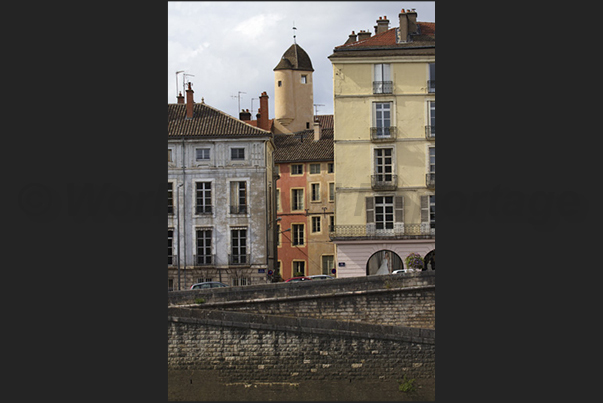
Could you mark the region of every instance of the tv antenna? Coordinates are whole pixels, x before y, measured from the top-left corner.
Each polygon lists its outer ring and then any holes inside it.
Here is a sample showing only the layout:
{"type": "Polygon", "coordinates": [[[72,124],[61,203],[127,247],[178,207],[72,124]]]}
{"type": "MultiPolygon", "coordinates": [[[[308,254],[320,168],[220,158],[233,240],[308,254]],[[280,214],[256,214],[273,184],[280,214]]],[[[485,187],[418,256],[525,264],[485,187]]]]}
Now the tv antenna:
{"type": "Polygon", "coordinates": [[[258,98],[251,98],[251,111],[253,114],[253,102],[254,100],[258,100],[258,98]]]}
{"type": "Polygon", "coordinates": [[[194,76],[195,75],[189,74],[184,73],[183,76],[183,94],[186,90],[185,89],[186,82],[186,78],[191,76],[194,77],[194,76]]]}
{"type": "Polygon", "coordinates": [[[240,94],[246,94],[246,92],[244,92],[238,91],[238,92],[237,96],[231,96],[231,98],[237,98],[238,100],[238,109],[237,114],[241,111],[240,104],[240,94]]]}
{"type": "Polygon", "coordinates": [[[323,104],[313,104],[313,105],[315,108],[315,117],[317,116],[318,112],[318,106],[326,106],[323,104]]]}
{"type": "Polygon", "coordinates": [[[179,73],[183,73],[185,71],[178,71],[174,74],[176,74],[176,87],[177,97],[178,95],[178,75],[179,73]]]}

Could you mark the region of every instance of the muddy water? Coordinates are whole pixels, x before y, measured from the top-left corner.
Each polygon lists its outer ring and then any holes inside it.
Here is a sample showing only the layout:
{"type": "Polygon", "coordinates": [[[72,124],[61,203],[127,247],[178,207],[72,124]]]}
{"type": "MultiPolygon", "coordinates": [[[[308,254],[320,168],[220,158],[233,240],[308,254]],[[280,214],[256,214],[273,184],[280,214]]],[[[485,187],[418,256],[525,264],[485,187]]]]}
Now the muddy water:
{"type": "Polygon", "coordinates": [[[275,382],[268,381],[256,382],[226,382],[219,379],[209,371],[198,371],[184,370],[180,371],[168,371],[168,401],[325,401],[435,401],[435,380],[418,379],[415,381],[416,391],[411,393],[403,393],[398,390],[398,382],[394,380],[356,381],[343,381],[339,380],[275,382]]]}

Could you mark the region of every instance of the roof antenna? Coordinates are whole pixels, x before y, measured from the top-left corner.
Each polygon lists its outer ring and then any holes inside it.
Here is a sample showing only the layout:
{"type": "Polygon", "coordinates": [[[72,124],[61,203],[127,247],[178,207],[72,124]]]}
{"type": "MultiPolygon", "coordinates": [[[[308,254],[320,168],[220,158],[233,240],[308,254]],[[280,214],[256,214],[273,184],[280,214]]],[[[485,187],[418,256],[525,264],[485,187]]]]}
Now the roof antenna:
{"type": "Polygon", "coordinates": [[[174,74],[176,74],[176,90],[177,94],[176,94],[178,97],[178,75],[179,73],[183,73],[185,71],[178,71],[174,74]]]}
{"type": "Polygon", "coordinates": [[[185,85],[186,87],[186,78],[190,76],[190,77],[194,77],[194,75],[185,73],[183,75],[183,92],[187,91],[186,90],[185,85]]]}

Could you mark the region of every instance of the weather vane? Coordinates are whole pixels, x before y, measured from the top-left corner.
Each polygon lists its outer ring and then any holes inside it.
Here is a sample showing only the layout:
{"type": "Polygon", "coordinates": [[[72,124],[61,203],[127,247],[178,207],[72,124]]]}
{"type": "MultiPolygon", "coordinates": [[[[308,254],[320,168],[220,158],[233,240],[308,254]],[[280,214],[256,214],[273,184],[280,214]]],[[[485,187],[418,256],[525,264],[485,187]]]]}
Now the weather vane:
{"type": "Polygon", "coordinates": [[[293,25],[292,30],[293,28],[293,34],[294,44],[296,44],[296,29],[294,21],[293,20],[293,25]]]}

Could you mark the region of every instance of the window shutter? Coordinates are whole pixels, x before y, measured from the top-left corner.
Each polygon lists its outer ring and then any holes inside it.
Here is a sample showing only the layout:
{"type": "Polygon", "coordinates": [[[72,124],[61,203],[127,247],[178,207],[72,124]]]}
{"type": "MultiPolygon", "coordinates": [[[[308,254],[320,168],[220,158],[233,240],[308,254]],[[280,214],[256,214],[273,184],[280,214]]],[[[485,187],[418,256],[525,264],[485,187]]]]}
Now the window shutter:
{"type": "Polygon", "coordinates": [[[402,223],[404,222],[404,197],[402,196],[395,196],[394,199],[395,218],[395,222],[402,223]]]}
{"type": "Polygon", "coordinates": [[[374,201],[373,197],[367,197],[365,198],[366,202],[366,223],[369,224],[374,223],[374,201]]]}
{"type": "Polygon", "coordinates": [[[390,70],[390,65],[388,64],[383,64],[382,67],[383,65],[382,81],[391,81],[390,70]]]}
{"type": "Polygon", "coordinates": [[[421,223],[429,223],[429,196],[425,195],[426,196],[421,196],[421,223]]]}

